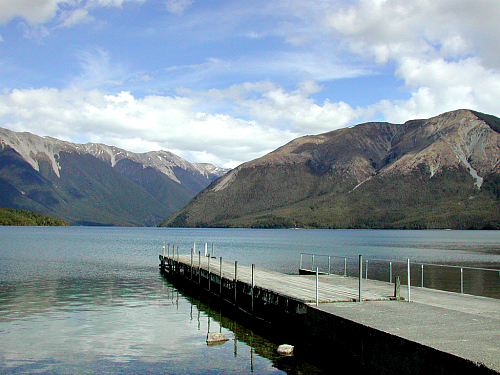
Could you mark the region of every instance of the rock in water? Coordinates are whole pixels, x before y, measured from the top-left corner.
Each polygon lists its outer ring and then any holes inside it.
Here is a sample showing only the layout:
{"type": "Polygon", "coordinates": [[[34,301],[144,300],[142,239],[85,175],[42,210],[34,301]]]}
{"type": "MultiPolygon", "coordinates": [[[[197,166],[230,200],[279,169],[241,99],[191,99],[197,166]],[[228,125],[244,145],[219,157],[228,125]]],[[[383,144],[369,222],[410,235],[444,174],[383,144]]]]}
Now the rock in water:
{"type": "Polygon", "coordinates": [[[208,333],[206,341],[208,345],[214,345],[221,344],[229,340],[226,336],[221,333],[208,333]]]}
{"type": "Polygon", "coordinates": [[[294,346],[286,344],[283,344],[279,346],[277,350],[278,353],[284,355],[289,355],[293,354],[294,346]]]}

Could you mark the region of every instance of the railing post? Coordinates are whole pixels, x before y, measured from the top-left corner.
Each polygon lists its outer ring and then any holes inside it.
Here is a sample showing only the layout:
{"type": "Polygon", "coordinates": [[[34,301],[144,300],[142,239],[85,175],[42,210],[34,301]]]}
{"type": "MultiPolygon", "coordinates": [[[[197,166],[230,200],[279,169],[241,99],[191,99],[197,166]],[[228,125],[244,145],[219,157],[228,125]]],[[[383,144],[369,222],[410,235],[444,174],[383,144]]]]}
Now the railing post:
{"type": "Polygon", "coordinates": [[[303,253],[301,253],[300,256],[300,264],[299,269],[303,269],[303,253]]]}
{"type": "Polygon", "coordinates": [[[251,271],[251,310],[253,313],[254,307],[254,291],[255,281],[254,277],[255,269],[255,264],[252,264],[251,271]]]}
{"type": "Polygon", "coordinates": [[[315,256],[313,253],[312,258],[312,268],[310,269],[314,270],[315,264],[315,256]]]}
{"type": "Polygon", "coordinates": [[[390,268],[389,272],[390,272],[389,282],[392,283],[393,278],[392,275],[392,261],[389,262],[390,268]]]}
{"type": "Polygon", "coordinates": [[[198,281],[200,288],[201,286],[201,251],[198,251],[199,256],[198,273],[198,281]]]}
{"type": "Polygon", "coordinates": [[[344,275],[346,278],[347,274],[347,258],[344,258],[344,275]]]}
{"type": "MultiPolygon", "coordinates": [[[[211,280],[210,263],[210,257],[208,257],[208,266],[207,264],[208,272],[208,290],[211,291],[211,280]]],[[[206,252],[206,249],[205,250],[206,252]]]]}
{"type": "Polygon", "coordinates": [[[463,267],[460,268],[461,285],[461,294],[463,294],[463,267]]]}
{"type": "Polygon", "coordinates": [[[223,260],[221,256],[220,258],[220,276],[219,274],[220,280],[220,294],[219,294],[222,298],[222,268],[223,260]]]}
{"type": "Polygon", "coordinates": [[[407,277],[408,295],[408,302],[411,302],[411,277],[410,264],[410,260],[408,257],[407,262],[407,277]]]}
{"type": "Polygon", "coordinates": [[[319,269],[317,266],[316,271],[316,306],[319,306],[319,269]]]}
{"type": "Polygon", "coordinates": [[[361,255],[359,255],[359,294],[359,302],[362,302],[362,287],[363,269],[363,256],[361,255]]]}
{"type": "Polygon", "coordinates": [[[368,279],[368,258],[366,261],[365,279],[368,279]]]}
{"type": "Polygon", "coordinates": [[[331,256],[329,256],[328,259],[328,273],[330,276],[331,272],[331,256]]]}
{"type": "Polygon", "coordinates": [[[191,266],[190,274],[191,282],[193,278],[193,253],[191,250],[190,261],[190,268],[191,266]]]}
{"type": "Polygon", "coordinates": [[[424,285],[424,264],[421,264],[421,286],[423,289],[424,285]]]}
{"type": "Polygon", "coordinates": [[[236,307],[237,295],[237,273],[238,263],[239,262],[235,261],[234,282],[234,301],[236,307]]]}

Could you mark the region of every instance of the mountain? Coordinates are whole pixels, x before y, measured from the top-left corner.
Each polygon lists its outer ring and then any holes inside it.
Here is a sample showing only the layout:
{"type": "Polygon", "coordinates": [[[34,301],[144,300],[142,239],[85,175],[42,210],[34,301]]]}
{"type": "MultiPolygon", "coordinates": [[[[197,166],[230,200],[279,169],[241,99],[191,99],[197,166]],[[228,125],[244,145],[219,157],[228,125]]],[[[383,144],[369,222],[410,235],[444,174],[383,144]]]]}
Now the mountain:
{"type": "Polygon", "coordinates": [[[367,123],[314,136],[301,137],[260,158],[243,164],[213,183],[199,194],[185,207],[164,221],[162,225],[169,226],[341,228],[500,228],[500,118],[468,110],[458,110],[427,119],[409,121],[403,124],[379,123],[367,123]]]}
{"type": "Polygon", "coordinates": [[[28,210],[62,219],[73,225],[102,225],[145,226],[156,225],[163,219],[185,205],[200,191],[227,171],[209,164],[192,164],[168,151],[160,151],[138,154],[114,147],[96,143],[78,144],[63,141],[49,137],[42,137],[26,132],[20,133],[0,128],[0,206],[28,210]]]}

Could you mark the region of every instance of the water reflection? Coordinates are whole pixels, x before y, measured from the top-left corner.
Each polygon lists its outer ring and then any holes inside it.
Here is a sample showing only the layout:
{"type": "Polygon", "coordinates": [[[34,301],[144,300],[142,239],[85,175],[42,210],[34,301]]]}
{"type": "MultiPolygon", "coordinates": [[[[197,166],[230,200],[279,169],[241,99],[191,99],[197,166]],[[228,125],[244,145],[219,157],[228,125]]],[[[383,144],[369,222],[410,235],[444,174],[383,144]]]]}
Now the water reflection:
{"type": "Polygon", "coordinates": [[[205,374],[253,373],[268,374],[287,372],[291,374],[300,373],[307,367],[309,373],[320,372],[294,358],[282,358],[276,354],[277,345],[258,335],[201,302],[186,296],[158,275],[144,274],[139,278],[127,278],[110,275],[104,278],[66,278],[50,280],[39,279],[27,282],[5,282],[0,285],[0,372],[31,373],[73,373],[77,372],[94,373],[136,373],[140,372],[155,373],[205,374]],[[224,345],[209,346],[206,342],[208,332],[220,332],[230,339],[224,345]]]}

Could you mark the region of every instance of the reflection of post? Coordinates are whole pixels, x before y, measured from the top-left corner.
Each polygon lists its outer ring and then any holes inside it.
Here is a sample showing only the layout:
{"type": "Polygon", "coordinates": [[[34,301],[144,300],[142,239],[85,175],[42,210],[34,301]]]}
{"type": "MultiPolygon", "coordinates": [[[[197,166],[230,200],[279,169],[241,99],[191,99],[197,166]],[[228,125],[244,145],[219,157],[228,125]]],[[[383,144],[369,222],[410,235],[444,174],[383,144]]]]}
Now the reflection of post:
{"type": "Polygon", "coordinates": [[[237,339],[235,336],[234,341],[234,357],[236,358],[238,356],[237,345],[237,339]]]}
{"type": "Polygon", "coordinates": [[[201,324],[200,315],[200,311],[198,308],[198,314],[197,318],[198,326],[198,330],[201,330],[201,324]]]}
{"type": "Polygon", "coordinates": [[[252,346],[251,351],[251,359],[250,357],[251,361],[251,371],[253,374],[254,370],[254,349],[252,346]]]}

